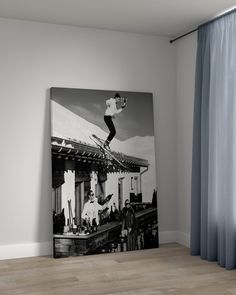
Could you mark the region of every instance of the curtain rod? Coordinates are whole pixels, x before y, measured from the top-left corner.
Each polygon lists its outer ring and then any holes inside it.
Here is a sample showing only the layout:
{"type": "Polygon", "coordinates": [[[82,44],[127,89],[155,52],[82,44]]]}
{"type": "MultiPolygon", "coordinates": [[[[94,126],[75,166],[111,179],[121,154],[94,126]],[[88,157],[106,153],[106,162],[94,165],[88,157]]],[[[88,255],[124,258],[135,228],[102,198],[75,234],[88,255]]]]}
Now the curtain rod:
{"type": "Polygon", "coordinates": [[[236,8],[233,9],[222,14],[200,25],[196,28],[188,32],[173,39],[168,42],[172,43],[188,35],[194,33],[192,32],[198,31],[199,28],[213,22],[234,12],[236,12],[236,8]]]}

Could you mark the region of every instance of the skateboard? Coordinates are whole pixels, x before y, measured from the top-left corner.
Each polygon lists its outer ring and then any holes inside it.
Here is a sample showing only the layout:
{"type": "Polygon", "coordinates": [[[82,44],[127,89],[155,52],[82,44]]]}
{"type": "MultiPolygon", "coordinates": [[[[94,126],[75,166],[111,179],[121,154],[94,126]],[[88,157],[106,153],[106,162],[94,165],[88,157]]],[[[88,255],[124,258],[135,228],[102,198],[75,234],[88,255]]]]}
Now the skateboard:
{"type": "Polygon", "coordinates": [[[100,138],[94,134],[93,133],[91,137],[90,135],[91,141],[92,139],[94,143],[99,147],[101,151],[105,154],[106,158],[109,157],[110,157],[110,159],[108,158],[110,160],[112,159],[113,160],[122,167],[127,170],[128,170],[128,167],[126,166],[112,154],[112,152],[105,148],[104,149],[103,143],[104,145],[104,141],[100,138]]]}

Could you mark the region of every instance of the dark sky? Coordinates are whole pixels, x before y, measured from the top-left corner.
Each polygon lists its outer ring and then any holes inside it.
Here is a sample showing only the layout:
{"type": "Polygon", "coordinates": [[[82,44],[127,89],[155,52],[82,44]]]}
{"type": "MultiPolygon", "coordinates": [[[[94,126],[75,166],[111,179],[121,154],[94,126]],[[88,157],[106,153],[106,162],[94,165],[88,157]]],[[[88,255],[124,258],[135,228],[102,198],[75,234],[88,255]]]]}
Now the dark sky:
{"type": "Polygon", "coordinates": [[[106,107],[105,101],[118,92],[121,96],[125,96],[127,99],[127,106],[120,114],[116,114],[116,117],[113,121],[117,130],[116,139],[123,140],[136,136],[154,136],[153,115],[153,106],[152,95],[151,93],[133,92],[118,91],[96,90],[62,88],[51,88],[51,98],[74,113],[105,130],[103,131],[109,132],[103,118],[106,107]]]}

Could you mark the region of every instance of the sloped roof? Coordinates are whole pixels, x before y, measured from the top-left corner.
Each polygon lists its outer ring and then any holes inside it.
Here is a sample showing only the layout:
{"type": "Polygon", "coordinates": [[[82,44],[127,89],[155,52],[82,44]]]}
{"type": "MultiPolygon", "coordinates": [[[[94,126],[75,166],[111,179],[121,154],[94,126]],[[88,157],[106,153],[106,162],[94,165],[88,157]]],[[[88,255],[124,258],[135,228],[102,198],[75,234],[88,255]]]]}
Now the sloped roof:
{"type": "MultiPolygon", "coordinates": [[[[81,161],[87,163],[95,164],[100,165],[107,165],[107,158],[105,154],[97,147],[88,143],[71,139],[64,139],[57,137],[51,137],[52,153],[53,155],[59,157],[64,157],[65,159],[69,159],[81,161]]],[[[112,155],[113,155],[124,165],[129,169],[126,169],[120,165],[114,160],[110,159],[110,164],[113,168],[114,171],[120,170],[133,171],[137,170],[139,168],[144,167],[148,167],[149,165],[148,161],[144,159],[139,158],[126,155],[122,153],[111,151],[112,155]]]]}

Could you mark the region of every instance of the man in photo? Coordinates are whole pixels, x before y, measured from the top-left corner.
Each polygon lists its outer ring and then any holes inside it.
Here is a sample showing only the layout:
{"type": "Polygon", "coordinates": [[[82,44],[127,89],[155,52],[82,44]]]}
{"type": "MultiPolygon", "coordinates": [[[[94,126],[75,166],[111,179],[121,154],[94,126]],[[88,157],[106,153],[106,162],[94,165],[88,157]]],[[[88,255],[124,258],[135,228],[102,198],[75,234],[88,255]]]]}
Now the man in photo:
{"type": "Polygon", "coordinates": [[[103,205],[99,204],[97,199],[95,196],[93,191],[91,190],[90,189],[87,195],[88,196],[88,200],[84,205],[84,207],[82,213],[82,219],[91,224],[95,221],[98,226],[100,221],[99,218],[99,211],[102,211],[106,209],[107,205],[113,194],[107,196],[106,200],[105,198],[105,202],[103,205]]]}
{"type": "Polygon", "coordinates": [[[137,222],[134,209],[132,207],[130,204],[130,201],[127,199],[125,202],[125,206],[122,210],[121,215],[122,224],[121,233],[122,236],[127,238],[127,251],[136,250],[137,244],[137,222]]]}
{"type": "Polygon", "coordinates": [[[88,200],[84,205],[84,207],[82,213],[82,219],[86,221],[87,222],[92,223],[92,222],[95,218],[96,223],[99,224],[99,210],[103,210],[103,205],[102,207],[99,203],[98,205],[97,199],[94,194],[92,190],[90,190],[87,195],[88,196],[88,200]]]}
{"type": "Polygon", "coordinates": [[[106,109],[105,113],[104,120],[110,132],[105,142],[104,143],[104,148],[106,149],[110,149],[110,147],[109,145],[112,140],[115,136],[116,134],[116,130],[113,121],[114,117],[115,119],[115,114],[119,114],[126,106],[126,99],[121,97],[119,93],[116,93],[115,96],[107,100],[106,101],[106,109]],[[117,104],[120,100],[121,102],[121,108],[117,108],[117,104]]]}

